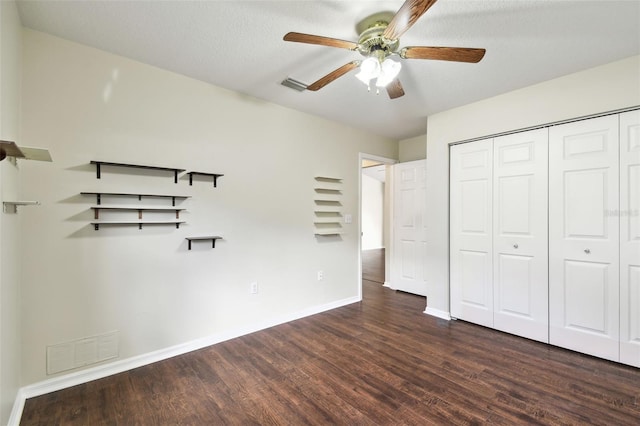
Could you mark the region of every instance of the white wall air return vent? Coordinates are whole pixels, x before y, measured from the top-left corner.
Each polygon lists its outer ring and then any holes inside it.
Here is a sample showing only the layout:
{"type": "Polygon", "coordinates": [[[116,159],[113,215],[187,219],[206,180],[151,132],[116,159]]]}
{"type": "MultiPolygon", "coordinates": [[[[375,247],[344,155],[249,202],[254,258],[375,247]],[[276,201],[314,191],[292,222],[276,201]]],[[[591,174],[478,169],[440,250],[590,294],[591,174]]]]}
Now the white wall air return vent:
{"type": "Polygon", "coordinates": [[[111,359],[118,357],[118,345],[119,335],[118,331],[113,331],[105,334],[83,338],[59,344],[47,346],[47,374],[49,375],[64,371],[73,369],[111,359]]]}

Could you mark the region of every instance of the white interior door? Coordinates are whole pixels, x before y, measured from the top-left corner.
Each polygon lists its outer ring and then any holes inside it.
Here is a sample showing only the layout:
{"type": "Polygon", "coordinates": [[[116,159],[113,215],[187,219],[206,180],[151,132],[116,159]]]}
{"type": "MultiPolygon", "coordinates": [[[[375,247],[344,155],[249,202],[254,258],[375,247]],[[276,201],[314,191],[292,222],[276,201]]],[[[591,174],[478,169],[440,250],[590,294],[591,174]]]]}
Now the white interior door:
{"type": "Polygon", "coordinates": [[[452,317],[461,319],[493,328],[493,291],[492,256],[492,138],[467,144],[455,145],[450,148],[450,279],[451,313],[452,317]]]}
{"type": "Polygon", "coordinates": [[[632,111],[620,115],[620,288],[620,361],[640,368],[640,111],[632,111]]]}
{"type": "Polygon", "coordinates": [[[549,151],[549,277],[550,343],[589,354],[612,360],[619,360],[619,218],[611,213],[619,209],[618,138],[618,116],[608,116],[558,126],[550,128],[549,151]]]}
{"type": "Polygon", "coordinates": [[[426,287],[424,269],[426,258],[426,224],[424,219],[426,208],[426,160],[419,160],[394,165],[394,207],[393,214],[394,220],[392,272],[390,287],[394,289],[420,295],[426,296],[426,287]]]}
{"type": "Polygon", "coordinates": [[[548,227],[547,223],[548,177],[548,129],[541,129],[494,138],[493,148],[493,282],[494,328],[517,335],[548,343],[548,227]]]}

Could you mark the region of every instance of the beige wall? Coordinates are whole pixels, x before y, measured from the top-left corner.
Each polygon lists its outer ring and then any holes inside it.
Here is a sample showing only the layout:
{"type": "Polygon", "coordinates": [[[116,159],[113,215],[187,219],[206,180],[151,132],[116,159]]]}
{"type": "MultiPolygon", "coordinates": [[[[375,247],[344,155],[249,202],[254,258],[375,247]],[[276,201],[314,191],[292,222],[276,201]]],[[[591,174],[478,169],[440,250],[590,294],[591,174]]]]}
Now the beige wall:
{"type": "Polygon", "coordinates": [[[359,151],[397,159],[396,142],[100,51],[29,30],[24,31],[23,133],[25,141],[50,148],[54,164],[28,163],[23,171],[24,196],[41,201],[42,206],[23,211],[23,381],[24,385],[45,379],[45,346],[116,330],[120,333],[120,359],[133,357],[187,342],[271,323],[295,313],[359,297],[358,266],[358,205],[359,151]],[[184,203],[188,211],[182,215],[189,222],[183,227],[105,228],[95,232],[89,224],[94,198],[80,196],[81,191],[175,193],[193,196],[184,203]],[[352,214],[355,222],[343,225],[345,233],[341,241],[314,238],[314,178],[317,174],[343,178],[343,212],[352,214]],[[176,185],[170,175],[123,169],[106,169],[98,181],[91,160],[178,167],[199,171],[223,173],[217,188],[200,179],[191,187],[184,178],[176,185]],[[213,234],[225,237],[213,250],[204,242],[187,251],[185,236],[213,234]],[[259,294],[248,294],[251,281],[259,282],[259,294]],[[316,281],[318,270],[324,270],[324,281],[316,281]]]}
{"type": "Polygon", "coordinates": [[[603,112],[640,105],[640,55],[626,59],[573,74],[433,115],[428,118],[427,135],[427,199],[430,207],[427,211],[428,234],[427,239],[427,259],[426,268],[428,292],[427,307],[437,313],[449,313],[448,260],[448,170],[449,159],[448,144],[460,141],[603,112]]]}
{"type": "MultiPolygon", "coordinates": [[[[7,214],[0,212],[0,424],[7,424],[20,383],[20,333],[19,238],[20,216],[15,214],[7,214]]],[[[15,3],[11,1],[0,1],[0,139],[20,142],[19,122],[21,43],[21,27],[15,3]]],[[[9,158],[0,163],[0,198],[4,201],[18,199],[18,181],[19,169],[9,158]]]]}
{"type": "Polygon", "coordinates": [[[361,250],[381,249],[385,247],[384,238],[384,220],[385,198],[385,183],[363,173],[361,186],[362,196],[362,237],[361,250]]]}
{"type": "Polygon", "coordinates": [[[412,138],[399,141],[399,152],[398,154],[400,162],[406,162],[425,159],[426,157],[426,134],[412,138]]]}

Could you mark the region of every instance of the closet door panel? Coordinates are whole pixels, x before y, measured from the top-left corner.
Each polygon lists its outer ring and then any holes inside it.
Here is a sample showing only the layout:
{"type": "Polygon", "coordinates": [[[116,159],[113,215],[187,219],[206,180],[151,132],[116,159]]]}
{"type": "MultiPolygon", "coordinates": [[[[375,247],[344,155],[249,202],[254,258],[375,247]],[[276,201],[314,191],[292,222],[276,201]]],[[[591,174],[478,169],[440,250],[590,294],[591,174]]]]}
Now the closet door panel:
{"type": "Polygon", "coordinates": [[[550,343],[567,348],[612,360],[619,360],[619,218],[610,212],[616,212],[619,206],[618,149],[618,116],[608,116],[550,128],[549,151],[549,297],[550,343]]]}
{"type": "Polygon", "coordinates": [[[516,318],[523,317],[531,320],[533,304],[532,299],[534,291],[533,266],[534,260],[533,256],[513,255],[499,253],[496,258],[495,282],[497,286],[495,293],[494,305],[496,306],[494,321],[496,328],[501,329],[505,328],[504,324],[497,320],[497,315],[503,315],[516,318]]]}
{"type": "Polygon", "coordinates": [[[450,206],[450,256],[451,316],[486,326],[493,327],[492,224],[492,139],[451,147],[450,206]]]}
{"type": "Polygon", "coordinates": [[[631,111],[620,115],[620,207],[619,211],[620,221],[620,361],[640,368],[640,111],[631,111]]]}
{"type": "Polygon", "coordinates": [[[493,152],[493,182],[494,188],[493,213],[494,325],[496,329],[540,341],[548,342],[548,275],[547,252],[548,248],[547,199],[548,129],[531,131],[495,138],[493,152]]]}

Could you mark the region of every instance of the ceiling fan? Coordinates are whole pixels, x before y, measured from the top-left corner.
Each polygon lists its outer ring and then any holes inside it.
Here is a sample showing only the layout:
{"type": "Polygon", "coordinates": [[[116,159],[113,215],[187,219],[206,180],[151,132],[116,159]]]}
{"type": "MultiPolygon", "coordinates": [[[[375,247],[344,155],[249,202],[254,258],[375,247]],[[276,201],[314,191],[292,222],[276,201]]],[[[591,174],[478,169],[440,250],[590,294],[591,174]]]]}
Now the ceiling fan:
{"type": "Polygon", "coordinates": [[[357,51],[367,59],[352,61],[338,68],[306,87],[307,90],[316,91],[352,70],[361,67],[356,77],[370,88],[374,79],[378,90],[385,87],[390,98],[394,99],[404,95],[404,90],[397,76],[401,67],[400,62],[394,61],[390,56],[398,56],[403,59],[425,59],[475,63],[479,62],[485,54],[485,49],[471,48],[414,46],[399,48],[399,38],[438,0],[406,0],[397,13],[389,12],[380,12],[365,18],[356,25],[356,31],[360,34],[358,42],[353,42],[327,37],[294,32],[287,33],[283,39],[287,41],[328,46],[357,51]]]}

